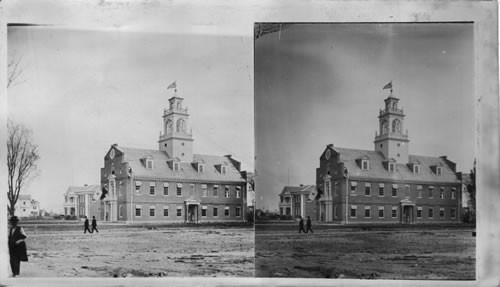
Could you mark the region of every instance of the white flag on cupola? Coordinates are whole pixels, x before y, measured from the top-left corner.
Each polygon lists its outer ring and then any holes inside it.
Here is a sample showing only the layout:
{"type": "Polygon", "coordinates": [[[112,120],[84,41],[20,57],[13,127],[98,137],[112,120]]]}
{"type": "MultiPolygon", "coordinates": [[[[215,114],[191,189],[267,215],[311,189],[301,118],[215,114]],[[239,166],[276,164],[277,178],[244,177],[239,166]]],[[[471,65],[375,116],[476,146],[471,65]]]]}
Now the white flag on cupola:
{"type": "Polygon", "coordinates": [[[176,81],[175,81],[167,87],[167,91],[169,89],[176,89],[176,81]]]}

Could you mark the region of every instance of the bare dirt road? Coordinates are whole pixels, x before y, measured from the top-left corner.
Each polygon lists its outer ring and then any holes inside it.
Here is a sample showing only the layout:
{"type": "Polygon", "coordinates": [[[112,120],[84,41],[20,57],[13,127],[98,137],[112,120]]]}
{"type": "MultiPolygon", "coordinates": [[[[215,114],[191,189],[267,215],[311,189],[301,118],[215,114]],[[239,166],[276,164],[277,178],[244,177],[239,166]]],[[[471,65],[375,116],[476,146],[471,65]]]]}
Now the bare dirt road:
{"type": "Polygon", "coordinates": [[[206,277],[254,277],[254,233],[253,228],[238,227],[232,228],[206,227],[152,228],[126,228],[99,226],[99,233],[83,234],[83,226],[79,229],[49,226],[49,228],[29,226],[24,226],[29,237],[27,241],[29,262],[21,264],[21,277],[147,277],[151,276],[160,277],[166,276],[185,277],[199,276],[206,277]]]}
{"type": "Polygon", "coordinates": [[[256,226],[256,237],[255,242],[256,258],[256,277],[284,277],[329,278],[386,279],[396,279],[471,280],[475,279],[475,238],[471,235],[475,228],[459,227],[441,227],[423,226],[419,228],[383,228],[379,229],[355,228],[350,229],[342,228],[316,226],[314,234],[298,234],[298,226],[293,225],[283,226],[274,226],[270,224],[256,226]]]}

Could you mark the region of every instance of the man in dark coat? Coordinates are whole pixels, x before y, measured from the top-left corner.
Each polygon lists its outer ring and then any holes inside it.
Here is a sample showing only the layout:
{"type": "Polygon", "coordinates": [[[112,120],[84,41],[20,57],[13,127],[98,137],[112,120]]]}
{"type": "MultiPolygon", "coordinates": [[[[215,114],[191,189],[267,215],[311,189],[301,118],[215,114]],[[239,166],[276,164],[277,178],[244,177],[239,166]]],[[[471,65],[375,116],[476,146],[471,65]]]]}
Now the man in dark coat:
{"type": "Polygon", "coordinates": [[[97,224],[96,221],[95,216],[93,216],[92,223],[92,231],[91,231],[93,234],[94,230],[98,233],[99,233],[97,228],[97,224]]]}
{"type": "Polygon", "coordinates": [[[11,227],[9,231],[8,242],[10,261],[11,268],[14,278],[20,274],[20,261],[28,261],[27,254],[26,245],[24,239],[28,238],[22,227],[18,226],[19,219],[15,215],[10,218],[11,227]]]}
{"type": "Polygon", "coordinates": [[[302,232],[307,233],[305,229],[304,228],[304,222],[301,216],[299,223],[299,232],[300,234],[302,232]]]}
{"type": "Polygon", "coordinates": [[[84,228],[84,234],[88,231],[89,233],[93,233],[92,232],[89,227],[89,221],[87,217],[85,217],[84,228]]]}
{"type": "Polygon", "coordinates": [[[312,225],[311,220],[309,215],[307,221],[307,222],[306,226],[307,224],[306,234],[310,229],[311,233],[314,233],[312,229],[312,225]]]}

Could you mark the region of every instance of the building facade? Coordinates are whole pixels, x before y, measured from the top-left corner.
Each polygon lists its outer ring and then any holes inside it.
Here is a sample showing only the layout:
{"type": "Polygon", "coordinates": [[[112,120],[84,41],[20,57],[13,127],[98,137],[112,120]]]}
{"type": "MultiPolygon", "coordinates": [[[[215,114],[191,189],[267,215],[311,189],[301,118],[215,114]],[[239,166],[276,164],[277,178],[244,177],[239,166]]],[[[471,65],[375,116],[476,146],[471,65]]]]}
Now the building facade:
{"type": "Polygon", "coordinates": [[[403,109],[398,108],[399,99],[392,95],[392,89],[391,94],[385,100],[385,108],[379,112],[379,130],[376,134],[374,142],[374,150],[363,150],[335,147],[330,143],[320,156],[320,164],[316,171],[316,183],[321,191],[316,218],[324,222],[349,223],[414,223],[461,222],[461,185],[460,174],[456,170],[456,165],[445,156],[437,157],[410,155],[409,150],[409,142],[408,133],[403,131],[405,115],[403,109]]]}
{"type": "Polygon", "coordinates": [[[85,185],[83,186],[70,186],[64,195],[65,199],[64,206],[64,214],[67,216],[71,216],[82,217],[86,216],[89,218],[96,217],[96,219],[101,220],[101,214],[100,210],[101,206],[100,199],[101,193],[101,189],[99,185],[85,185]]]}
{"type": "Polygon", "coordinates": [[[18,200],[15,206],[15,215],[19,217],[36,217],[40,215],[40,202],[33,199],[32,199],[31,195],[21,194],[20,194],[18,198],[18,200]]]}
{"type": "Polygon", "coordinates": [[[101,215],[104,221],[143,222],[199,222],[222,221],[244,221],[246,209],[246,180],[241,169],[241,164],[230,155],[221,156],[193,154],[193,138],[187,127],[189,116],[187,108],[183,108],[183,98],[177,96],[177,93],[169,99],[170,107],[163,112],[163,130],[160,134],[158,150],[130,148],[113,144],[104,157],[104,166],[101,170],[101,182],[104,200],[102,200],[101,215]]]}
{"type": "Polygon", "coordinates": [[[316,204],[315,200],[316,194],[316,187],[313,185],[307,185],[305,186],[301,184],[300,186],[285,186],[280,194],[279,208],[280,216],[290,216],[293,218],[307,218],[309,215],[312,219],[316,218],[316,204]]]}

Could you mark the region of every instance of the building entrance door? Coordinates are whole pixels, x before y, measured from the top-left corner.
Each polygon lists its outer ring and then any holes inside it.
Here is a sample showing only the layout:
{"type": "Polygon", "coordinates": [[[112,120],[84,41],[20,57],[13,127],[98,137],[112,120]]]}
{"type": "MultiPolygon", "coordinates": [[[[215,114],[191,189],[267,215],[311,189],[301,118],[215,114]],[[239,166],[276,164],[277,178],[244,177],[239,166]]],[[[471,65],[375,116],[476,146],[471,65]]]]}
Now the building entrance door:
{"type": "Polygon", "coordinates": [[[198,220],[198,205],[188,205],[187,220],[189,222],[197,222],[198,220]]]}
{"type": "Polygon", "coordinates": [[[409,205],[405,205],[401,207],[403,207],[402,218],[402,222],[405,223],[413,223],[413,206],[409,205]]]}

